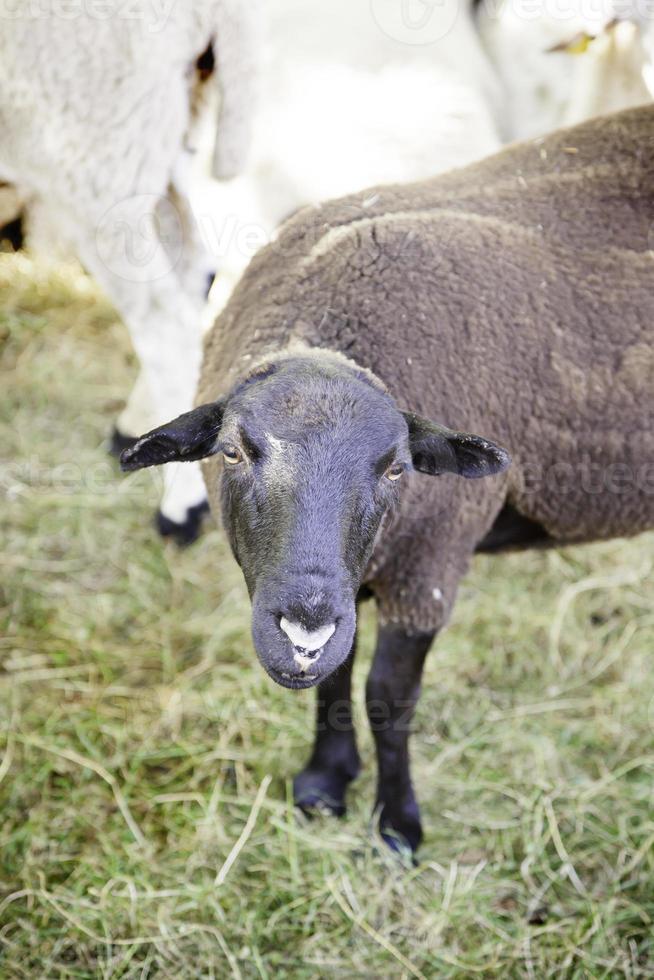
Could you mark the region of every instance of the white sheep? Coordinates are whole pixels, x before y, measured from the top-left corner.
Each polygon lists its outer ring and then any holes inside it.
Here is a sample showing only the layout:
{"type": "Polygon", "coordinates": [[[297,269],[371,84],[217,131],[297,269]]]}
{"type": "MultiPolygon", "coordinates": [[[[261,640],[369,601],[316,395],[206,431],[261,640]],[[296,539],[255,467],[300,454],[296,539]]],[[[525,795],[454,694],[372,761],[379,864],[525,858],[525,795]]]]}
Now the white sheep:
{"type": "MultiPolygon", "coordinates": [[[[213,104],[219,106],[213,165],[215,177],[229,178],[243,167],[249,140],[256,61],[257,5],[249,0],[189,0],[184,4],[163,0],[58,0],[47,6],[27,0],[17,0],[3,9],[0,25],[0,183],[11,185],[34,215],[44,213],[59,242],[65,242],[104,289],[126,322],[143,370],[118,427],[126,436],[139,432],[143,419],[141,406],[145,392],[152,401],[151,417],[163,418],[192,405],[200,362],[201,317],[213,260],[201,242],[189,203],[189,174],[194,151],[213,104]]],[[[206,495],[198,467],[167,473],[159,522],[163,533],[193,533],[206,495]]],[[[4,203],[11,200],[5,186],[4,203]]]]}
{"type": "Polygon", "coordinates": [[[609,27],[619,0],[605,0],[605,12],[584,16],[582,0],[562,0],[534,8],[531,0],[484,0],[476,11],[472,0],[447,0],[417,4],[395,0],[333,0],[328,5],[314,0],[268,0],[265,56],[262,63],[262,89],[249,168],[233,193],[217,188],[211,194],[213,219],[206,222],[206,238],[218,258],[222,273],[211,296],[220,310],[253,253],[274,235],[281,221],[300,207],[371,186],[420,179],[471,162],[497,150],[504,141],[545,133],[557,127],[649,100],[643,74],[649,62],[644,43],[648,35],[635,10],[638,0],[623,0],[635,22],[609,27]],[[572,54],[576,35],[594,38],[583,55],[572,54]],[[549,52],[559,44],[568,50],[549,52]]]}
{"type": "Polygon", "coordinates": [[[538,136],[561,126],[572,125],[591,117],[635,106],[650,101],[654,87],[652,55],[654,49],[651,17],[645,17],[647,0],[600,0],[596,3],[582,0],[558,0],[534,5],[533,0],[481,0],[477,16],[477,24],[484,46],[502,81],[505,101],[501,134],[508,140],[538,136]]]}
{"type": "Polygon", "coordinates": [[[221,307],[250,258],[287,216],[302,206],[379,184],[420,179],[472,161],[498,150],[501,144],[497,123],[501,105],[501,88],[475,29],[471,0],[447,0],[422,6],[416,11],[396,0],[268,0],[260,99],[254,128],[253,147],[246,176],[237,181],[238,202],[222,188],[214,188],[212,209],[218,220],[206,224],[223,275],[217,279],[211,298],[221,307]]]}

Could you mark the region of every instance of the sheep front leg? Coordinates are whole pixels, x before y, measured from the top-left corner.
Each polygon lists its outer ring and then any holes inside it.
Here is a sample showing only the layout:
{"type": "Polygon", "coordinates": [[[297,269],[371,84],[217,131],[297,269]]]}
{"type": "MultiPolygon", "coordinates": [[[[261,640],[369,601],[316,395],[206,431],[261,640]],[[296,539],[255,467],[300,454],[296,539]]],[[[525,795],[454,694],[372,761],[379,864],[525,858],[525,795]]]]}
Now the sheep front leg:
{"type": "Polygon", "coordinates": [[[316,734],[313,751],[307,766],[294,779],[294,797],[296,805],[306,812],[316,809],[324,810],[337,816],[342,816],[346,813],[345,796],[348,785],[359,773],[360,761],[355,738],[351,700],[351,678],[355,649],[354,644],[349,657],[335,673],[317,686],[316,734]]]}
{"type": "MultiPolygon", "coordinates": [[[[152,393],[152,421],[155,426],[192,408],[197,384],[201,355],[201,337],[199,315],[195,307],[183,293],[173,295],[177,285],[155,281],[149,288],[149,303],[142,315],[127,320],[131,338],[142,366],[144,387],[152,393]]],[[[206,492],[198,463],[168,463],[163,472],[164,491],[157,517],[157,526],[162,536],[169,536],[181,544],[189,543],[197,537],[207,505],[206,492]]]]}
{"type": "MultiPolygon", "coordinates": [[[[151,398],[151,423],[156,425],[192,409],[201,360],[201,320],[202,296],[188,296],[176,273],[174,258],[184,250],[184,229],[171,200],[153,195],[136,195],[126,198],[103,213],[92,228],[77,228],[77,252],[86,268],[98,281],[123,317],[142,367],[142,373],[131,408],[149,392],[151,398]]],[[[184,544],[197,535],[206,504],[206,493],[198,463],[170,463],[164,470],[164,492],[158,517],[159,530],[184,544]]],[[[143,433],[126,431],[125,437],[143,433]]]]}
{"type": "Polygon", "coordinates": [[[379,815],[379,825],[382,836],[392,849],[397,850],[407,845],[415,852],[422,838],[422,832],[419,811],[410,777],[408,742],[411,722],[420,691],[420,682],[425,659],[435,632],[411,636],[400,627],[382,626],[380,630],[373,662],[366,686],[366,708],[376,747],[378,767],[378,782],[375,813],[379,815]]]}
{"type": "Polygon", "coordinates": [[[153,411],[153,400],[144,370],[141,369],[133,386],[124,408],[119,416],[113,431],[111,441],[110,452],[117,457],[123,450],[132,446],[140,435],[156,426],[156,417],[153,411]]]}

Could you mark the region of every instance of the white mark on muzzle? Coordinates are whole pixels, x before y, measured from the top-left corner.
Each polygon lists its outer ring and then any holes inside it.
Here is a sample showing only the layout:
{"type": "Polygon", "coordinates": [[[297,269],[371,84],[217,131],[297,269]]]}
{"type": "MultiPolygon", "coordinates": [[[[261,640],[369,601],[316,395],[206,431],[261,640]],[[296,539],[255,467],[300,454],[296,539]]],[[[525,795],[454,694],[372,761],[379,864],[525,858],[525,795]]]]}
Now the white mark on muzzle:
{"type": "Polygon", "coordinates": [[[282,616],[280,620],[280,627],[287,636],[295,648],[294,655],[294,661],[304,672],[317,661],[319,653],[335,631],[335,624],[327,624],[314,631],[307,631],[298,623],[291,622],[282,616]]]}

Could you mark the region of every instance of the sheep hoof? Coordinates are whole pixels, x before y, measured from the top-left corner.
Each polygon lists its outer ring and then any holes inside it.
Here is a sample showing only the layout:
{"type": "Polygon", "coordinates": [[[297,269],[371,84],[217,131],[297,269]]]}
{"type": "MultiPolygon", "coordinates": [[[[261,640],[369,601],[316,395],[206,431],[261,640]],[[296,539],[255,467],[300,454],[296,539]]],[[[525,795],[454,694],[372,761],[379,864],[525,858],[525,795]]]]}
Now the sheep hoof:
{"type": "Polygon", "coordinates": [[[405,836],[393,830],[384,831],[380,829],[380,835],[385,845],[398,857],[414,866],[418,863],[415,855],[419,842],[413,846],[405,836]]]}
{"type": "Polygon", "coordinates": [[[379,823],[379,833],[385,844],[394,852],[404,858],[413,856],[422,841],[422,828],[416,807],[411,806],[409,812],[392,814],[382,811],[379,823]]]}
{"type": "Polygon", "coordinates": [[[123,434],[115,425],[110,436],[108,450],[110,455],[114,457],[119,458],[121,454],[124,450],[132,447],[137,442],[137,437],[123,434]]]}
{"type": "Polygon", "coordinates": [[[156,516],[156,525],[161,537],[171,537],[179,547],[185,547],[193,543],[199,537],[204,519],[209,510],[208,501],[204,501],[187,509],[186,520],[180,523],[172,520],[166,516],[159,510],[156,516]]]}
{"type": "Polygon", "coordinates": [[[295,805],[307,816],[312,816],[317,813],[325,814],[342,818],[346,814],[345,795],[346,789],[350,779],[338,772],[313,769],[305,769],[295,777],[293,784],[295,805]]]}

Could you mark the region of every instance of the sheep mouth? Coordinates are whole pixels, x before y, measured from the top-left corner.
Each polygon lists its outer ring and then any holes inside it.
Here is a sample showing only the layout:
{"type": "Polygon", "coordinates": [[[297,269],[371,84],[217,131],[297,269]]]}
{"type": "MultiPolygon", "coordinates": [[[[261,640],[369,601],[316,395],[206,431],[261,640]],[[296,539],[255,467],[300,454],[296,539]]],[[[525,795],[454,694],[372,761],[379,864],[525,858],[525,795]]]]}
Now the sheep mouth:
{"type": "Polygon", "coordinates": [[[320,680],[324,679],[324,675],[319,675],[316,673],[302,673],[292,674],[278,671],[273,668],[267,668],[268,673],[277,684],[288,689],[299,690],[307,689],[316,685],[320,680]]]}
{"type": "Polygon", "coordinates": [[[341,655],[341,647],[351,648],[350,630],[343,632],[341,616],[335,615],[332,621],[313,631],[298,630],[279,611],[257,609],[255,598],[253,621],[253,640],[258,659],[268,676],[279,686],[293,690],[304,690],[316,686],[328,678],[344,659],[341,655]]]}
{"type": "Polygon", "coordinates": [[[289,670],[283,669],[278,665],[264,665],[268,673],[276,683],[284,687],[297,690],[310,688],[326,678],[331,673],[331,669],[326,669],[326,662],[322,659],[328,645],[327,641],[324,646],[310,652],[293,645],[286,634],[280,629],[278,635],[283,644],[283,648],[289,652],[289,670]]]}

